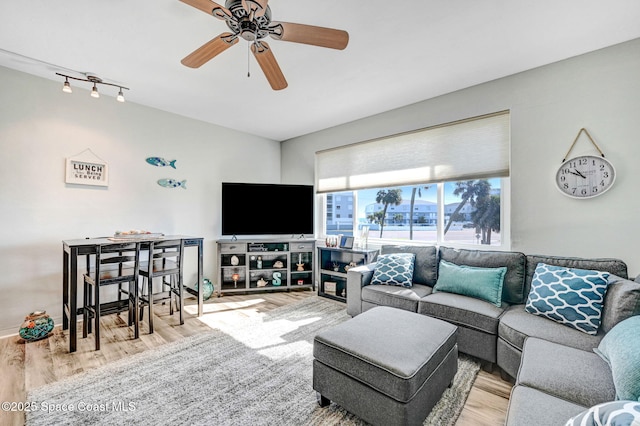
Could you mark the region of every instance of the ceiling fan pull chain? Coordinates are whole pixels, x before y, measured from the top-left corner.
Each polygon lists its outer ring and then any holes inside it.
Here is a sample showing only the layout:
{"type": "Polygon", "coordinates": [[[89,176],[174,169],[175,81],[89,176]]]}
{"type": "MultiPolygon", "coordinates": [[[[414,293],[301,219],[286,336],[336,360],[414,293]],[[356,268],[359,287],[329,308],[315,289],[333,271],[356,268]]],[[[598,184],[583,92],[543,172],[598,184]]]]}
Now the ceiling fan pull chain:
{"type": "Polygon", "coordinates": [[[249,41],[247,44],[248,47],[247,52],[247,67],[248,71],[247,73],[247,77],[250,78],[250,47],[251,43],[249,41]]]}

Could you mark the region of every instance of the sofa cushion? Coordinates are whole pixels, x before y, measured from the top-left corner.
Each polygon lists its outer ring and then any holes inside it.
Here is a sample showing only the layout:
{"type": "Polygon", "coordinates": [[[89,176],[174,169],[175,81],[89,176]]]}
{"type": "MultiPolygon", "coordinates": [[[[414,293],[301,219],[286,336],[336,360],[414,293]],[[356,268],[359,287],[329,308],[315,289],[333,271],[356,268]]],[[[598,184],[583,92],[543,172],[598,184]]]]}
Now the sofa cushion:
{"type": "Polygon", "coordinates": [[[608,333],[604,337],[597,348],[593,350],[605,360],[610,366],[618,399],[635,400],[640,400],[640,316],[634,316],[623,321],[618,324],[608,333]]]}
{"type": "Polygon", "coordinates": [[[398,286],[378,285],[367,285],[362,288],[361,297],[362,301],[371,303],[376,305],[393,307],[413,312],[417,312],[418,300],[432,292],[432,288],[428,286],[413,283],[415,284],[410,288],[398,286]]]}
{"type": "Polygon", "coordinates": [[[376,284],[393,285],[407,287],[411,287],[413,278],[414,264],[415,254],[411,253],[392,253],[378,256],[371,284],[376,284]]]}
{"type": "Polygon", "coordinates": [[[487,301],[499,307],[502,305],[502,287],[507,267],[493,268],[485,268],[462,265],[458,265],[441,260],[439,263],[438,274],[438,279],[434,288],[434,292],[446,292],[458,294],[476,298],[487,301]]]}
{"type": "Polygon", "coordinates": [[[586,407],[615,399],[615,388],[608,365],[592,351],[585,351],[569,347],[562,344],[549,342],[545,340],[534,338],[528,338],[525,343],[521,364],[517,378],[517,384],[534,388],[546,393],[586,407]]]}
{"type": "Polygon", "coordinates": [[[564,426],[635,426],[640,425],[640,402],[636,401],[626,401],[612,401],[596,405],[572,418],[564,426]]]}
{"type": "Polygon", "coordinates": [[[604,332],[608,332],[618,323],[632,316],[640,314],[640,282],[632,281],[611,274],[608,279],[609,284],[605,296],[604,305],[602,315],[601,327],[604,332]]]}
{"type": "Polygon", "coordinates": [[[558,426],[564,424],[567,420],[583,411],[586,407],[553,396],[527,386],[517,385],[512,390],[509,402],[509,406],[505,426],[558,426]]]}
{"type": "Polygon", "coordinates": [[[597,271],[556,266],[539,263],[535,271],[525,309],[532,314],[542,316],[589,334],[595,335],[599,329],[604,296],[607,289],[609,273],[597,271]]]}
{"type": "Polygon", "coordinates": [[[381,254],[396,253],[413,253],[415,256],[413,278],[413,283],[427,285],[431,287],[436,283],[437,276],[438,252],[436,246],[413,246],[391,245],[382,245],[380,252],[381,254]]]}
{"type": "Polygon", "coordinates": [[[440,255],[440,259],[455,264],[489,268],[506,267],[507,269],[505,274],[502,292],[502,300],[510,304],[519,304],[524,303],[526,296],[524,289],[526,265],[526,255],[516,252],[505,252],[478,250],[472,250],[456,249],[445,247],[440,247],[439,251],[440,255]]]}
{"type": "MultiPolygon", "coordinates": [[[[604,258],[597,258],[591,259],[553,256],[533,255],[527,255],[526,260],[525,299],[529,292],[532,279],[538,263],[544,263],[550,265],[572,268],[595,270],[608,272],[623,278],[628,278],[627,265],[622,261],[618,259],[604,258]]],[[[523,301],[519,303],[524,303],[524,299],[523,301]]]]}
{"type": "Polygon", "coordinates": [[[504,310],[490,303],[475,298],[449,293],[440,292],[442,293],[435,293],[421,299],[418,305],[418,313],[445,320],[454,324],[481,331],[493,335],[497,335],[499,319],[504,310]]]}
{"type": "Polygon", "coordinates": [[[507,308],[507,309],[500,319],[498,334],[504,340],[517,349],[522,350],[524,344],[524,340],[529,336],[536,337],[586,351],[589,351],[598,346],[604,334],[601,330],[597,335],[593,336],[571,328],[542,317],[533,315],[525,311],[524,305],[514,305],[507,308]]]}

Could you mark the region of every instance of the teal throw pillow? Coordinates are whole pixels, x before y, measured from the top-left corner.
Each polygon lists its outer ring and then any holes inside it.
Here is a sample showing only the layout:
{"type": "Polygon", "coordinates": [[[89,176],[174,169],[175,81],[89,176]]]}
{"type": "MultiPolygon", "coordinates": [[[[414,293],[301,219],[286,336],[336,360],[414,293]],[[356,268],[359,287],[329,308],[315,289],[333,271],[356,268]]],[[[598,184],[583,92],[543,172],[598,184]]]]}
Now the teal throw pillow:
{"type": "Polygon", "coordinates": [[[379,284],[400,286],[407,287],[412,287],[413,273],[414,268],[415,254],[411,253],[394,253],[390,254],[385,254],[378,256],[371,284],[379,284]]]}
{"type": "Polygon", "coordinates": [[[635,426],[640,425],[640,402],[634,401],[613,401],[596,405],[570,419],[564,426],[635,426]]]}
{"type": "Polygon", "coordinates": [[[594,351],[604,359],[610,366],[616,393],[617,399],[640,401],[640,316],[633,316],[619,323],[615,326],[604,336],[599,345],[594,351]]]}
{"type": "Polygon", "coordinates": [[[530,292],[524,309],[532,314],[544,317],[591,335],[596,335],[601,322],[601,316],[605,293],[607,288],[609,273],[598,271],[555,266],[542,263],[538,263],[532,280],[530,292]]]}
{"type": "Polygon", "coordinates": [[[434,292],[446,292],[458,294],[480,299],[501,307],[502,301],[502,290],[507,267],[491,268],[485,268],[462,265],[458,265],[442,260],[439,263],[438,279],[434,287],[434,292]]]}

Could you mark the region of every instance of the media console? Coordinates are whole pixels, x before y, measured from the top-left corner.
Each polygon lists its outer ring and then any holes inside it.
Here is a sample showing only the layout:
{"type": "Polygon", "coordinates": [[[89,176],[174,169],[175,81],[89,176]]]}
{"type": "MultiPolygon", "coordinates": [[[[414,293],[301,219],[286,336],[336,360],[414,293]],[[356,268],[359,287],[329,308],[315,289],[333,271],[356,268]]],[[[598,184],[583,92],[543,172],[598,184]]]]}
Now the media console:
{"type": "Polygon", "coordinates": [[[218,263],[218,278],[215,290],[220,295],[227,293],[275,290],[284,290],[288,291],[294,288],[307,288],[315,290],[315,239],[288,239],[284,240],[272,239],[258,240],[254,239],[240,240],[225,239],[217,241],[218,263]]]}

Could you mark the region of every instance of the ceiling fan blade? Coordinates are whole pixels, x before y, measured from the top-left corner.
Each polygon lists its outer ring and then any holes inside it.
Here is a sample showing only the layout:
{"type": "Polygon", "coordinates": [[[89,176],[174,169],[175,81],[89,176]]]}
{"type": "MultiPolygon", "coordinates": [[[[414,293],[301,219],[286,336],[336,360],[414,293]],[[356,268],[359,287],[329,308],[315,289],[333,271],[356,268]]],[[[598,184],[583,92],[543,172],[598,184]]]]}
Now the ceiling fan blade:
{"type": "Polygon", "coordinates": [[[323,27],[302,24],[282,22],[274,22],[270,28],[272,37],[279,40],[312,45],[341,50],[345,49],[349,40],[349,36],[346,31],[323,27]]]}
{"type": "Polygon", "coordinates": [[[267,43],[260,41],[260,42],[251,44],[251,50],[271,86],[273,90],[281,90],[287,87],[288,84],[271,50],[267,43]]]}
{"type": "Polygon", "coordinates": [[[212,15],[220,19],[224,19],[229,18],[232,16],[230,11],[221,5],[210,0],[179,0],[182,2],[200,10],[210,15],[212,15]]]}
{"type": "Polygon", "coordinates": [[[221,34],[217,37],[209,41],[181,60],[182,64],[188,67],[195,68],[199,67],[238,42],[238,37],[231,33],[227,32],[221,34]]]}

